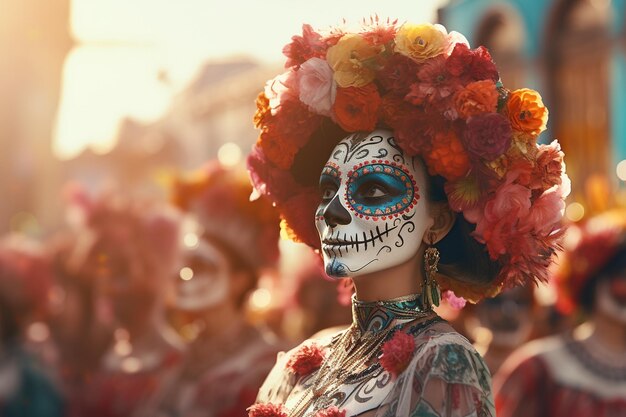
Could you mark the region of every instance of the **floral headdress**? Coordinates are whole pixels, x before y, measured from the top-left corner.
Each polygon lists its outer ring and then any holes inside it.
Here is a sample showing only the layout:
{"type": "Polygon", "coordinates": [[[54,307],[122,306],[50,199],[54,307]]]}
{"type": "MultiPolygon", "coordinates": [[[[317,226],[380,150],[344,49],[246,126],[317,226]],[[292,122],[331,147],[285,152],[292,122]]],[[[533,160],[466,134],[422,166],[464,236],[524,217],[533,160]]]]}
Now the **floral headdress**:
{"type": "Polygon", "coordinates": [[[565,172],[562,153],[556,140],[548,145],[537,145],[537,137],[546,127],[548,113],[538,92],[528,89],[509,91],[504,88],[488,51],[483,46],[472,50],[463,36],[456,32],[448,33],[442,25],[387,22],[372,19],[359,32],[336,30],[324,35],[304,24],[302,36],[295,36],[283,50],[287,57],[286,72],[269,81],[257,100],[257,110],[254,121],[261,134],[247,162],[257,192],[269,196],[281,211],[285,225],[295,238],[317,249],[320,245],[313,220],[319,199],[315,184],[303,184],[295,173],[307,162],[298,152],[314,147],[320,131],[339,130],[345,132],[370,131],[379,126],[392,128],[398,145],[409,155],[422,157],[430,175],[443,177],[449,205],[476,226],[472,236],[485,246],[491,258],[501,265],[501,273],[489,288],[449,288],[473,300],[495,294],[502,288],[529,281],[547,279],[547,269],[562,232],[561,221],[565,198],[569,193],[570,184],[565,172]]]}
{"type": "Polygon", "coordinates": [[[250,202],[252,187],[244,170],[228,169],[217,162],[213,162],[185,177],[179,177],[174,180],[171,197],[174,204],[181,209],[195,215],[204,233],[226,245],[243,261],[250,267],[254,268],[274,266],[278,258],[278,244],[280,232],[278,213],[268,200],[264,198],[250,202]]]}
{"type": "Polygon", "coordinates": [[[606,266],[613,259],[626,248],[626,209],[615,209],[596,216],[590,219],[582,225],[573,225],[569,227],[564,240],[564,250],[559,256],[558,267],[555,272],[555,281],[558,293],[557,306],[563,313],[570,314],[578,307],[586,287],[606,266]]]}

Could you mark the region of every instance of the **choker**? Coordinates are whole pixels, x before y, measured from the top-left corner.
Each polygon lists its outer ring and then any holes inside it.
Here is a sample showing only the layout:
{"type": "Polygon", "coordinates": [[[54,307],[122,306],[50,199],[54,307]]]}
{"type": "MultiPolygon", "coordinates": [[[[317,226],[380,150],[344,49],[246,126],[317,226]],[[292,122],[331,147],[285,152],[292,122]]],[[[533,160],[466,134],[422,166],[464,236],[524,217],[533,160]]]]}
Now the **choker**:
{"type": "Polygon", "coordinates": [[[357,327],[362,334],[371,333],[376,334],[391,328],[397,327],[414,320],[426,317],[432,314],[432,309],[425,306],[422,294],[413,294],[392,299],[379,301],[368,302],[357,300],[355,295],[352,296],[352,303],[353,325],[357,327]]]}

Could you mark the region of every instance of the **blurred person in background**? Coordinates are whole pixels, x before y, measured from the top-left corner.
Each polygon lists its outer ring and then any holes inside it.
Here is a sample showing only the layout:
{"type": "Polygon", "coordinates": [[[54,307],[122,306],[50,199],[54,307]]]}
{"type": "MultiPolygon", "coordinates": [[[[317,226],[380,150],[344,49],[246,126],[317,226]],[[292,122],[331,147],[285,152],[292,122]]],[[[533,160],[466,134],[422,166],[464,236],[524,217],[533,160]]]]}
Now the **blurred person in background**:
{"type": "Polygon", "coordinates": [[[494,382],[497,411],[499,417],[544,417],[578,416],[613,417],[626,415],[626,210],[615,210],[592,218],[581,227],[571,225],[564,243],[565,251],[560,257],[555,279],[558,286],[557,306],[566,314],[575,314],[585,320],[583,324],[564,334],[531,342],[517,351],[503,365],[494,382]]]}
{"type": "Polygon", "coordinates": [[[47,312],[49,292],[52,282],[51,265],[42,248],[36,243],[21,235],[10,235],[0,240],[0,417],[60,417],[64,415],[64,404],[60,391],[56,385],[50,369],[45,369],[42,363],[25,349],[26,329],[34,321],[43,319],[47,312]]]}
{"type": "Polygon", "coordinates": [[[181,366],[168,379],[167,386],[156,395],[141,414],[147,416],[242,416],[253,401],[263,380],[271,368],[281,347],[273,336],[250,324],[246,318],[246,305],[250,292],[256,288],[260,276],[265,269],[273,268],[278,260],[279,218],[271,204],[265,199],[250,201],[252,188],[245,171],[224,167],[214,162],[185,178],[177,178],[173,187],[173,203],[185,213],[181,245],[183,254],[178,273],[172,276],[174,309],[187,317],[187,324],[181,328],[190,341],[181,366]]]}
{"type": "Polygon", "coordinates": [[[534,311],[533,287],[527,286],[505,290],[494,298],[487,298],[480,304],[468,306],[471,314],[464,319],[468,322],[466,326],[477,350],[483,357],[492,374],[494,376],[502,364],[514,350],[530,339],[533,331],[533,323],[535,318],[534,311]]]}
{"type": "Polygon", "coordinates": [[[180,360],[181,344],[165,324],[163,312],[163,297],[167,279],[173,270],[178,238],[178,219],[171,209],[146,202],[133,201],[115,193],[104,193],[92,199],[81,188],[75,188],[71,196],[73,212],[77,222],[76,238],[68,258],[74,273],[93,284],[93,305],[70,307],[69,313],[77,314],[89,307],[94,308],[92,326],[102,326],[108,329],[107,347],[102,352],[93,369],[86,369],[87,374],[70,388],[70,416],[128,417],[157,390],[164,374],[180,360]]]}

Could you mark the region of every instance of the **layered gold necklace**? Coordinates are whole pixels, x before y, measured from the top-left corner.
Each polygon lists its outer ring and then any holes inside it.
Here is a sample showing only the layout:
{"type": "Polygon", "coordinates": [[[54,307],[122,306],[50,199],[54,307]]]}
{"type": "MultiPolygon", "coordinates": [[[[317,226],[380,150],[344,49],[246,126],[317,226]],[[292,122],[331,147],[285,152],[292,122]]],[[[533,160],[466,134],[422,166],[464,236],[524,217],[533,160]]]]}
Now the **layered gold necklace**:
{"type": "Polygon", "coordinates": [[[372,302],[363,302],[358,300],[353,296],[352,302],[353,316],[353,323],[347,330],[334,338],[330,345],[330,351],[319,369],[312,378],[310,385],[302,392],[299,400],[289,413],[290,417],[301,417],[313,405],[313,412],[331,406],[335,396],[343,385],[358,380],[360,376],[366,376],[378,366],[378,359],[383,343],[391,338],[394,332],[410,323],[437,316],[430,308],[425,308],[423,300],[421,295],[417,294],[389,300],[372,302]]]}

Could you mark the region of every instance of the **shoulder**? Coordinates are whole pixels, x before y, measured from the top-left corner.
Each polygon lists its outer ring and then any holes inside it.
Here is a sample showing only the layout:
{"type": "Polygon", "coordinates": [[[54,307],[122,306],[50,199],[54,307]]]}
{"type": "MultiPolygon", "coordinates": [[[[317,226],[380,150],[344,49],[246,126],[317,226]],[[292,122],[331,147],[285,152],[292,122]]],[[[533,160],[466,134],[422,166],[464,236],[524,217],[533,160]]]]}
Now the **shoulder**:
{"type": "Polygon", "coordinates": [[[324,352],[330,345],[335,338],[342,334],[345,330],[335,332],[325,332],[318,337],[308,339],[292,349],[288,351],[282,351],[277,354],[276,361],[259,391],[257,402],[283,402],[296,384],[298,375],[307,374],[320,366],[323,360],[324,352]]]}
{"type": "Polygon", "coordinates": [[[567,347],[563,336],[550,336],[550,337],[538,339],[527,343],[523,345],[512,353],[506,361],[502,365],[498,374],[498,380],[521,369],[529,369],[533,368],[537,371],[544,370],[540,365],[546,361],[550,357],[556,355],[560,355],[562,351],[567,347]]]}
{"type": "Polygon", "coordinates": [[[457,383],[475,386],[482,390],[489,390],[491,379],[490,373],[482,358],[467,338],[458,333],[449,324],[441,322],[431,326],[416,337],[417,346],[416,353],[409,367],[417,373],[422,373],[425,379],[436,377],[446,383],[457,383]]]}

